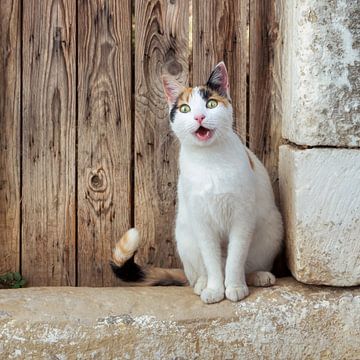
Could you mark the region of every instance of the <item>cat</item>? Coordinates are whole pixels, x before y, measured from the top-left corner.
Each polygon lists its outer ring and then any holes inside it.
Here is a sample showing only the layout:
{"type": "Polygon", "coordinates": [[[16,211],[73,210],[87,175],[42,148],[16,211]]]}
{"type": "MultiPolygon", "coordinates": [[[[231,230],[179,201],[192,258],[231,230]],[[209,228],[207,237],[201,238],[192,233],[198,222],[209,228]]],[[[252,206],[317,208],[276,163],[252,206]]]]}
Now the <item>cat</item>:
{"type": "Polygon", "coordinates": [[[142,268],[134,262],[134,255],[140,244],[139,232],[135,229],[130,229],[115,246],[111,264],[114,272],[120,279],[133,285],[181,285],[190,284],[204,303],[216,303],[225,298],[235,302],[244,298],[249,294],[248,285],[259,286],[272,286],[275,282],[275,277],[270,271],[275,257],[281,248],[283,232],[282,218],[275,204],[273,192],[268,174],[262,163],[249,149],[244,146],[233,130],[233,111],[231,103],[228,74],[224,62],[219,62],[212,71],[206,85],[189,88],[184,87],[174,79],[167,76],[162,77],[163,86],[169,107],[170,126],[180,142],[178,193],[178,204],[176,220],[175,235],[178,252],[184,267],[184,272],[178,269],[142,268]]]}

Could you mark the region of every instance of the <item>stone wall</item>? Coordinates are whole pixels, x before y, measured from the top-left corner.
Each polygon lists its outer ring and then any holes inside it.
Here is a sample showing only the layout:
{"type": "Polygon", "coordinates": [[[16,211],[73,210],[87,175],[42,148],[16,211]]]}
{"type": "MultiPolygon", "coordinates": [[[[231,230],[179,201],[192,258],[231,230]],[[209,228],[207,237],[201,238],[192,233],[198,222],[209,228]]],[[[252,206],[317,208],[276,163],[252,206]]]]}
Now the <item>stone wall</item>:
{"type": "Polygon", "coordinates": [[[358,1],[344,0],[295,0],[286,2],[284,16],[285,22],[283,64],[283,117],[282,134],[289,144],[281,146],[280,153],[279,176],[283,210],[287,233],[287,251],[290,270],[296,279],[305,283],[343,286],[360,285],[360,26],[360,9],[358,1]]]}

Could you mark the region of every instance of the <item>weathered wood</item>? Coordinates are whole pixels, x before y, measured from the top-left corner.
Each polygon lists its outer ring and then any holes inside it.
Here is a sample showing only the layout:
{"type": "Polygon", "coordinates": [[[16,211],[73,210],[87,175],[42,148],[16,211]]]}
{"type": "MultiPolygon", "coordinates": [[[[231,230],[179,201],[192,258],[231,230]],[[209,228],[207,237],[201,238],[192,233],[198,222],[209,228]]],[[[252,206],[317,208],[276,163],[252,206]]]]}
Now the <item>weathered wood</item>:
{"type": "Polygon", "coordinates": [[[76,33],[75,14],[75,3],[71,0],[56,0],[48,1],[26,0],[23,4],[23,43],[23,164],[22,237],[22,270],[30,285],[75,285],[75,113],[75,96],[76,92],[75,75],[75,37],[76,33]]]}
{"type": "Polygon", "coordinates": [[[78,284],[82,286],[106,286],[118,284],[109,267],[109,261],[114,244],[130,226],[131,216],[131,167],[132,151],[131,136],[131,8],[130,0],[98,0],[84,1],[78,0],[78,92],[79,96],[78,113],[78,284]]]}
{"type": "Polygon", "coordinates": [[[281,142],[281,55],[282,40],[279,24],[281,19],[282,7],[282,0],[270,1],[255,0],[250,2],[250,53],[249,96],[249,143],[250,147],[263,162],[268,170],[277,199],[278,201],[278,162],[279,146],[281,142]]]}
{"type": "Polygon", "coordinates": [[[193,85],[204,84],[207,80],[213,67],[219,62],[223,60],[227,66],[230,80],[230,89],[235,120],[234,125],[237,132],[245,143],[246,138],[246,121],[247,115],[246,106],[247,88],[246,79],[248,56],[247,35],[248,1],[240,1],[226,0],[222,1],[214,0],[205,1],[201,0],[193,0],[193,85]]]}
{"type": "Polygon", "coordinates": [[[19,271],[20,235],[20,121],[20,65],[21,61],[20,54],[20,5],[18,0],[0,0],[0,7],[0,126],[0,245],[0,274],[9,271],[19,271]]]}
{"type": "Polygon", "coordinates": [[[205,82],[215,64],[224,59],[229,71],[236,130],[243,140],[248,139],[250,146],[266,165],[277,197],[278,191],[278,147],[281,141],[281,16],[283,1],[192,0],[192,55],[189,61],[189,0],[135,0],[135,66],[131,58],[131,0],[69,0],[23,1],[23,90],[20,94],[21,60],[20,0],[0,0],[0,125],[0,272],[19,269],[21,247],[23,272],[32,285],[74,285],[77,265],[78,284],[100,286],[117,284],[108,264],[114,242],[135,222],[145,243],[137,256],[139,261],[165,267],[180,266],[173,241],[173,228],[176,204],[177,163],[178,145],[169,128],[167,104],[164,97],[160,78],[161,74],[171,74],[184,84],[200,84],[205,82]],[[20,145],[20,96],[23,104],[23,141],[20,145]],[[22,186],[20,176],[20,156],[21,146],[23,150],[22,186]],[[193,66],[193,77],[189,80],[189,63],[193,66]],[[135,73],[134,95],[132,94],[132,77],[135,73]],[[22,228],[19,216],[22,205],[22,228]],[[78,133],[78,145],[76,149],[76,128],[78,133]],[[78,81],[76,85],[76,67],[78,67],[78,81]],[[131,96],[136,95],[132,108],[131,96]],[[24,196],[21,206],[20,193],[24,196]],[[78,253],[76,264],[76,240],[78,253]]]}
{"type": "Polygon", "coordinates": [[[167,104],[163,92],[160,76],[165,73],[176,77],[180,82],[186,85],[188,81],[188,48],[189,4],[188,0],[180,1],[154,0],[136,0],[135,7],[135,139],[135,225],[140,230],[144,245],[138,254],[138,261],[165,267],[172,267],[179,266],[180,262],[176,254],[173,238],[173,228],[175,215],[178,147],[169,125],[167,104]]]}

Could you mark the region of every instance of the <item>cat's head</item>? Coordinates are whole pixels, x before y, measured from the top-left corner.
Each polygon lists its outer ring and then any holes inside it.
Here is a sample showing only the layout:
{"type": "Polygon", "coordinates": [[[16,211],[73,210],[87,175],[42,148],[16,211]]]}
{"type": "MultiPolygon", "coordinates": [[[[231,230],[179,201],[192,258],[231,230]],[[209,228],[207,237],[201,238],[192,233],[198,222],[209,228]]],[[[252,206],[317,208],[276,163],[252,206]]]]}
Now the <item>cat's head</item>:
{"type": "Polygon", "coordinates": [[[206,85],[191,88],[187,88],[180,84],[175,79],[165,76],[162,77],[164,90],[169,106],[171,128],[183,145],[187,144],[192,145],[207,146],[219,141],[225,141],[226,135],[229,131],[232,131],[232,107],[229,92],[229,87],[228,74],[224,63],[220,62],[211,73],[206,85]]]}

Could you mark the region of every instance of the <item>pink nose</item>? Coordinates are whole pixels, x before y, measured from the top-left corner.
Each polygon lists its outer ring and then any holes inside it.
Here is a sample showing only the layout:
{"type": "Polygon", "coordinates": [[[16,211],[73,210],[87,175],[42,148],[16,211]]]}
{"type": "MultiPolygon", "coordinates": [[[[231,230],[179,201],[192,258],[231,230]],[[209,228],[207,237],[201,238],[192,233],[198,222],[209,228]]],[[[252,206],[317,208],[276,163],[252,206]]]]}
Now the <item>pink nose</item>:
{"type": "Polygon", "coordinates": [[[205,115],[201,114],[199,115],[194,116],[195,120],[201,125],[201,124],[205,118],[205,115]]]}

